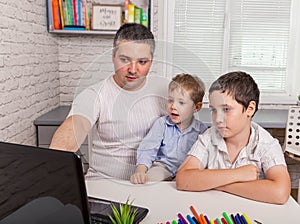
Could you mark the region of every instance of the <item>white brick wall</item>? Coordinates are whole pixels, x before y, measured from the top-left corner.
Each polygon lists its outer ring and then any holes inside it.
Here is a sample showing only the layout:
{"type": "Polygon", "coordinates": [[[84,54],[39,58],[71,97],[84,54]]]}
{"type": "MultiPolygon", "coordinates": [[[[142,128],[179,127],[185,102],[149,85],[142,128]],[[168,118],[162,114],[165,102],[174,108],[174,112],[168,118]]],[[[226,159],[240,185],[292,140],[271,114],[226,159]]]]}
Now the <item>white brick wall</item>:
{"type": "MultiPolygon", "coordinates": [[[[90,35],[64,35],[48,34],[46,25],[47,21],[46,16],[46,1],[28,1],[30,0],[20,1],[0,0],[0,119],[0,141],[19,143],[32,145],[36,145],[35,132],[35,128],[33,123],[36,118],[60,105],[69,105],[72,101],[76,92],[80,91],[80,86],[85,86],[105,77],[112,73],[111,60],[112,36],[90,35]]],[[[154,30],[157,30],[157,16],[154,14],[154,30]]],[[[154,6],[156,15],[157,9],[157,0],[155,0],[154,6]]]]}
{"type": "MultiPolygon", "coordinates": [[[[112,36],[104,37],[97,35],[73,35],[69,36],[65,35],[57,36],[57,40],[59,41],[59,68],[60,78],[61,104],[70,104],[74,98],[74,94],[76,91],[76,87],[80,86],[83,80],[92,74],[98,74],[99,79],[103,78],[101,70],[97,64],[103,62],[101,55],[106,54],[104,53],[110,51],[109,57],[109,61],[107,55],[104,59],[107,65],[111,66],[111,58],[112,36]]],[[[92,84],[93,80],[89,83],[92,84]]]]}
{"type": "Polygon", "coordinates": [[[18,1],[0,0],[0,102],[0,141],[4,141],[24,144],[35,145],[35,129],[33,122],[37,117],[59,105],[59,75],[58,62],[59,54],[58,45],[55,37],[47,33],[46,24],[46,14],[45,1],[18,1]]]}

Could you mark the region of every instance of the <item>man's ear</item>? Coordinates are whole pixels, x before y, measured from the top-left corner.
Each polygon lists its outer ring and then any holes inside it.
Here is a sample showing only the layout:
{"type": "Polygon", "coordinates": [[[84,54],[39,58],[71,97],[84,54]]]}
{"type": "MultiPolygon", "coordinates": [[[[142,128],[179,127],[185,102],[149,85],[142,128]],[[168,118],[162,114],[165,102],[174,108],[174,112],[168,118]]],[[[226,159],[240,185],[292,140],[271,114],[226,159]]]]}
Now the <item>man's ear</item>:
{"type": "Polygon", "coordinates": [[[254,101],[250,101],[250,102],[246,110],[246,112],[247,116],[252,117],[255,112],[256,108],[256,102],[254,101]]]}
{"type": "Polygon", "coordinates": [[[194,113],[199,111],[202,107],[202,102],[198,102],[195,106],[194,113]]]}

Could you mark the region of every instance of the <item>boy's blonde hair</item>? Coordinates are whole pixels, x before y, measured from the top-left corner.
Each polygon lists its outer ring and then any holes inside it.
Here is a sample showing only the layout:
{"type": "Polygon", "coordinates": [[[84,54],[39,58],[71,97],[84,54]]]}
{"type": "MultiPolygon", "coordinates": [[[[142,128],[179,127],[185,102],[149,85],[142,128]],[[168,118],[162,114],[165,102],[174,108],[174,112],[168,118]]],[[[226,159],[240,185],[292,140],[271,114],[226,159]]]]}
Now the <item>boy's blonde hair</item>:
{"type": "Polygon", "coordinates": [[[179,74],[172,78],[172,80],[169,85],[169,91],[172,91],[178,88],[181,88],[189,93],[190,96],[194,103],[195,104],[202,102],[205,92],[205,86],[201,79],[199,77],[190,75],[191,74],[187,74],[181,73],[183,74],[179,74]]]}

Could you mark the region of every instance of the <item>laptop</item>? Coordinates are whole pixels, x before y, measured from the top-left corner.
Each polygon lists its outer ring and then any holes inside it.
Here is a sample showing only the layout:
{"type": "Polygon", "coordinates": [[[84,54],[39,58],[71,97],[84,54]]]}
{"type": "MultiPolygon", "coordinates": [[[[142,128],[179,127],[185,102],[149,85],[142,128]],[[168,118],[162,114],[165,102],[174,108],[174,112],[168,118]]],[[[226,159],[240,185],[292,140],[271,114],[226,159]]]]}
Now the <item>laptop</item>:
{"type": "MultiPolygon", "coordinates": [[[[0,224],[16,224],[20,223],[33,224],[61,224],[70,223],[75,224],[112,223],[108,216],[113,214],[111,204],[115,204],[118,209],[121,203],[97,198],[88,198],[86,190],[81,160],[79,156],[74,153],[54,150],[24,145],[0,142],[0,224]]],[[[139,223],[148,214],[148,209],[137,206],[132,207],[138,211],[133,223],[139,223]]]]}

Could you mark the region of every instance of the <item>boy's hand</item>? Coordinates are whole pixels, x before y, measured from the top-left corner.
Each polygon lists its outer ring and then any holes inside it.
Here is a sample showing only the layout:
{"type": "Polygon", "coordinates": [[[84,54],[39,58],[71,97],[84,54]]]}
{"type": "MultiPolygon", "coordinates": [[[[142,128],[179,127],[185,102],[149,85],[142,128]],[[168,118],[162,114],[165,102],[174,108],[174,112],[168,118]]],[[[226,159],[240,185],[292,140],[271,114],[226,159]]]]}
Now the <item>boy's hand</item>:
{"type": "Polygon", "coordinates": [[[137,165],[135,172],[130,178],[131,183],[136,184],[143,184],[147,182],[148,178],[146,174],[146,173],[148,169],[145,165],[141,164],[137,165]]]}
{"type": "Polygon", "coordinates": [[[146,173],[144,172],[137,172],[133,174],[130,178],[131,183],[136,184],[142,184],[146,183],[148,179],[146,173]]]}
{"type": "Polygon", "coordinates": [[[258,175],[259,171],[257,167],[256,166],[252,164],[247,164],[249,165],[246,165],[236,168],[237,173],[238,171],[238,176],[241,182],[242,181],[251,181],[256,180],[258,179],[258,175]]]}

